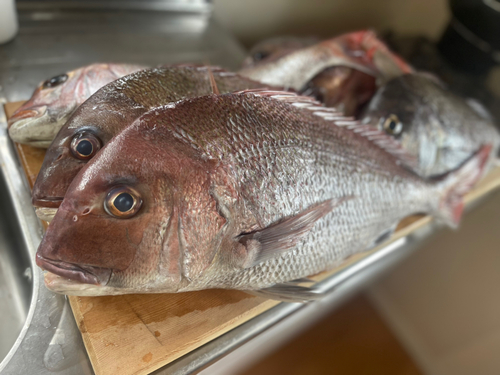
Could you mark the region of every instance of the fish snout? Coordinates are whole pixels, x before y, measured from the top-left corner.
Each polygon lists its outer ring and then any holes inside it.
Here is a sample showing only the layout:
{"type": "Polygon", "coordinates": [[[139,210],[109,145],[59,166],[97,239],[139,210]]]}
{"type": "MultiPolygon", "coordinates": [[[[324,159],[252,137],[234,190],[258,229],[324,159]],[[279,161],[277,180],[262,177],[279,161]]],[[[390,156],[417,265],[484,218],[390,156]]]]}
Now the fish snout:
{"type": "Polygon", "coordinates": [[[82,166],[74,162],[72,158],[68,158],[66,151],[58,149],[53,150],[49,149],[46,154],[44,162],[38,175],[32,190],[32,203],[35,209],[47,208],[56,209],[60,206],[68,188],[74,178],[82,166]]]}
{"type": "Polygon", "coordinates": [[[105,265],[101,266],[92,262],[92,257],[87,257],[86,248],[81,249],[74,246],[82,240],[78,236],[76,229],[71,224],[68,219],[72,213],[67,212],[62,207],[60,211],[56,216],[53,223],[49,226],[40,244],[36,254],[36,263],[39,267],[56,275],[82,283],[98,285],[107,285],[113,270],[105,265]]]}
{"type": "Polygon", "coordinates": [[[8,120],[9,128],[9,134],[12,140],[19,143],[28,144],[38,147],[48,147],[55,135],[54,125],[51,117],[47,110],[47,106],[37,106],[35,107],[28,107],[25,109],[22,107],[16,111],[12,117],[8,120]]]}

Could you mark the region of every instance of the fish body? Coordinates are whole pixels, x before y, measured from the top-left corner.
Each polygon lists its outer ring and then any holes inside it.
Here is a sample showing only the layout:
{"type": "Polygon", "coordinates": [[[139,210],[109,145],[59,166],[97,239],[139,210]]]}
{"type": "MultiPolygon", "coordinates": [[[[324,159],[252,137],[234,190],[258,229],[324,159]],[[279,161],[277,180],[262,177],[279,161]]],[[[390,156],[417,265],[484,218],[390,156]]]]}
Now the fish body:
{"type": "Polygon", "coordinates": [[[98,63],[86,66],[49,79],[41,83],[35,91],[30,99],[19,108],[9,120],[10,127],[9,132],[11,138],[16,142],[45,148],[49,146],[59,130],[79,106],[101,87],[119,78],[148,67],[129,64],[98,63]]]}
{"type": "Polygon", "coordinates": [[[289,87],[306,95],[313,95],[327,106],[335,107],[348,115],[356,115],[358,108],[362,107],[375,91],[376,83],[380,84],[396,76],[406,73],[413,72],[412,68],[400,58],[389,50],[371,31],[360,31],[342,35],[328,40],[313,44],[307,39],[275,39],[263,42],[253,49],[251,57],[247,59],[240,74],[261,82],[278,86],[289,87]]]}
{"type": "Polygon", "coordinates": [[[48,287],[62,293],[81,295],[175,292],[213,288],[256,290],[267,288],[286,288],[287,282],[329,269],[347,257],[376,243],[377,238],[407,215],[419,212],[430,212],[456,223],[460,216],[461,196],[479,176],[484,163],[484,151],[458,174],[436,182],[425,181],[402,167],[396,154],[400,151],[385,134],[345,118],[334,111],[317,105],[307,99],[280,92],[246,92],[237,94],[213,95],[186,100],[148,112],[119,134],[84,167],[72,183],[38,250],[37,261],[39,266],[51,272],[46,280],[48,287]]]}
{"type": "Polygon", "coordinates": [[[221,92],[228,92],[262,87],[262,84],[215,67],[174,66],[143,70],[121,78],[103,87],[82,104],[60,131],[47,151],[44,161],[32,191],[32,201],[42,219],[49,221],[60,204],[69,185],[80,169],[113,137],[150,109],[186,98],[210,94],[215,89],[221,92]],[[87,146],[90,151],[83,154],[79,153],[77,147],[87,146]],[[214,81],[210,80],[212,74],[214,81]]]}
{"type": "Polygon", "coordinates": [[[414,169],[421,177],[430,177],[444,174],[458,167],[480,148],[482,144],[492,143],[491,158],[498,154],[500,146],[500,133],[490,117],[475,106],[471,106],[468,102],[449,91],[435,78],[420,74],[407,74],[393,79],[380,87],[364,111],[361,121],[380,130],[385,130],[397,140],[409,155],[413,155],[418,161],[414,169]]]}

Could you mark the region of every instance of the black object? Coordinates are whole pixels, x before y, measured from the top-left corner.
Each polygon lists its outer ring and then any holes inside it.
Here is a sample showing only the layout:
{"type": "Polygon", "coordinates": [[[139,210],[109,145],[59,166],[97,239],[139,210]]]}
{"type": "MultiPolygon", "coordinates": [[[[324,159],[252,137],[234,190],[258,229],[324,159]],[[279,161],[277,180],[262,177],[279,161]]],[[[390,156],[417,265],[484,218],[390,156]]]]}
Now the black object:
{"type": "Polygon", "coordinates": [[[454,66],[469,73],[479,75],[486,75],[492,66],[500,63],[500,0],[450,0],[450,5],[453,17],[438,45],[438,47],[443,56],[454,66]]]}

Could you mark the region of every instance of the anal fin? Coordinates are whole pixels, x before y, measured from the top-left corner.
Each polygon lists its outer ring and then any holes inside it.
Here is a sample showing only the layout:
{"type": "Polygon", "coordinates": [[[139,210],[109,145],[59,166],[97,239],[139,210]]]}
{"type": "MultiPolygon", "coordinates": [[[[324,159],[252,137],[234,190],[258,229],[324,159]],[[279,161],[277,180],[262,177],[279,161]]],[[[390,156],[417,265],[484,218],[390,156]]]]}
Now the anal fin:
{"type": "Polygon", "coordinates": [[[388,229],[384,230],[372,243],[368,248],[369,249],[375,248],[376,247],[387,241],[392,235],[394,233],[398,223],[396,223],[388,229]]]}
{"type": "Polygon", "coordinates": [[[320,299],[325,296],[325,293],[321,292],[315,288],[297,285],[289,282],[290,283],[285,283],[277,284],[271,287],[258,290],[246,290],[245,292],[258,296],[285,302],[297,302],[302,303],[314,301],[320,299]]]}

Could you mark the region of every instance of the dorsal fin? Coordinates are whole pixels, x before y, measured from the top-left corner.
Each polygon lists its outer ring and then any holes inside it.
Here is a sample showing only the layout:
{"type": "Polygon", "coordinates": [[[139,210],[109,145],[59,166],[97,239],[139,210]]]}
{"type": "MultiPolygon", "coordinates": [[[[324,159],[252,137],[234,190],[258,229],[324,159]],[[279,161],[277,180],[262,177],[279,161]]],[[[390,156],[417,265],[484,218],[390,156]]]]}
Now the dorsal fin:
{"type": "Polygon", "coordinates": [[[208,73],[213,94],[220,95],[220,92],[217,86],[217,84],[215,80],[215,78],[210,67],[207,67],[207,71],[208,73]]]}
{"type": "Polygon", "coordinates": [[[307,110],[327,121],[331,121],[334,125],[345,128],[366,138],[376,145],[397,158],[402,163],[406,166],[414,170],[418,168],[418,161],[416,157],[408,154],[398,141],[390,135],[367,124],[362,123],[352,117],[346,117],[340,112],[333,108],[325,107],[319,102],[311,97],[298,95],[292,92],[265,90],[267,89],[254,89],[250,90],[243,90],[235,94],[249,94],[262,97],[266,97],[288,103],[298,108],[307,110]]]}

